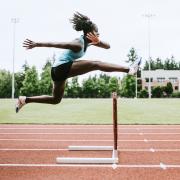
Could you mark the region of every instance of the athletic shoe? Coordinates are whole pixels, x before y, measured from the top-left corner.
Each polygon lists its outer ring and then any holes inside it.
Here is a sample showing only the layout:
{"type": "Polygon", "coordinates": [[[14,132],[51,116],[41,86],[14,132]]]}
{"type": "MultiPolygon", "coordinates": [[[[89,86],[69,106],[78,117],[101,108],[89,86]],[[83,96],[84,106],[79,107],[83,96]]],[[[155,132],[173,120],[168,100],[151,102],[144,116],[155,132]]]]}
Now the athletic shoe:
{"type": "Polygon", "coordinates": [[[26,104],[25,99],[26,101],[26,96],[20,96],[17,101],[16,104],[16,113],[18,113],[21,108],[26,104]]]}
{"type": "Polygon", "coordinates": [[[128,74],[131,75],[135,75],[137,73],[138,69],[141,64],[142,60],[142,57],[139,57],[136,61],[132,62],[134,63],[130,65],[128,74]]]}

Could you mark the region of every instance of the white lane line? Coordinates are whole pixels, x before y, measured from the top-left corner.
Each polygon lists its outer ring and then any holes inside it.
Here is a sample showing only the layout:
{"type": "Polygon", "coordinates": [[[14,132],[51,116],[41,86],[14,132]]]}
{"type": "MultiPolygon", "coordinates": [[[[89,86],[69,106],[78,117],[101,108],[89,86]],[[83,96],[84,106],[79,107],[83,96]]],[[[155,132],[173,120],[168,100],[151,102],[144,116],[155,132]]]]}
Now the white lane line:
{"type": "MultiPolygon", "coordinates": [[[[156,150],[152,148],[150,149],[122,149],[118,148],[118,151],[123,152],[149,152],[149,151],[153,152],[157,151],[155,152],[180,152],[180,149],[156,149],[156,150]]],[[[29,148],[31,149],[25,148],[27,149],[22,148],[24,149],[16,148],[1,148],[0,151],[69,151],[69,149],[65,148],[49,149],[45,149],[39,148],[41,149],[35,148],[37,149],[29,148]]]]}
{"type": "Polygon", "coordinates": [[[94,132],[90,133],[68,133],[64,132],[66,133],[0,133],[0,135],[73,135],[71,134],[75,135],[74,134],[80,135],[84,134],[82,135],[93,135],[93,134],[97,135],[98,134],[98,135],[102,134],[102,135],[106,134],[110,135],[108,134],[112,134],[114,133],[92,133],[94,132]]]}
{"type": "MultiPolygon", "coordinates": [[[[153,152],[180,152],[180,149],[152,149],[154,148],[148,149],[122,149],[118,148],[118,151],[123,152],[150,152],[148,151],[153,152]]],[[[25,148],[27,149],[13,148],[1,148],[0,151],[69,151],[69,149],[65,148],[49,149],[43,149],[41,148],[39,149],[35,148],[37,149],[29,148],[31,149],[25,148]]]]}
{"type": "MultiPolygon", "coordinates": [[[[104,135],[105,134],[110,135],[114,133],[98,133],[94,132],[86,133],[81,132],[83,133],[78,132],[70,133],[66,132],[60,133],[49,133],[43,132],[45,133],[41,132],[43,133],[22,133],[24,132],[20,133],[9,133],[5,132],[7,133],[0,133],[0,135],[59,135],[57,134],[62,135],[71,135],[78,134],[82,135],[81,134],[85,135],[88,134],[86,135],[100,134],[104,135]]],[[[143,133],[145,132],[141,133],[126,133],[118,132],[118,135],[124,135],[122,134],[127,135],[180,135],[180,133],[155,133],[157,132],[153,133],[143,133]]]]}
{"type": "MultiPolygon", "coordinates": [[[[112,165],[108,165],[102,164],[104,165],[96,164],[98,165],[90,164],[0,164],[0,167],[85,167],[83,168],[90,167],[94,167],[98,168],[99,167],[112,168],[112,165]]],[[[148,164],[136,165],[126,164],[116,165],[116,168],[160,168],[164,169],[171,168],[180,168],[180,165],[165,165],[161,163],[159,164],[154,164],[156,165],[148,164]]]]}
{"type": "MultiPolygon", "coordinates": [[[[174,132],[144,132],[141,134],[148,135],[180,135],[180,133],[174,132]]],[[[130,134],[129,132],[128,134],[130,134]]],[[[132,132],[132,134],[133,134],[133,133],[132,132]]],[[[135,134],[135,133],[134,132],[134,134],[135,134]]]]}
{"type": "MultiPolygon", "coordinates": [[[[180,152],[180,149],[152,149],[154,148],[148,149],[122,149],[118,148],[118,151],[123,152],[180,152]]],[[[24,149],[24,148],[22,149],[18,148],[20,149],[16,148],[1,148],[0,151],[67,151],[70,149],[64,148],[48,149],[41,149],[43,148],[37,149],[37,148],[35,149],[31,148],[27,149],[29,148],[24,149]]]]}
{"type": "Polygon", "coordinates": [[[112,167],[114,169],[116,169],[118,167],[117,164],[113,164],[112,167]]]}
{"type": "MultiPolygon", "coordinates": [[[[118,148],[118,151],[121,152],[150,152],[148,151],[153,152],[180,152],[180,149],[152,149],[154,148],[148,149],[122,149],[118,148]]],[[[65,148],[49,149],[45,149],[39,148],[41,149],[35,148],[37,149],[29,148],[30,149],[26,148],[27,149],[23,148],[24,149],[16,148],[1,148],[0,151],[69,151],[69,149],[65,148]]]]}
{"type": "MultiPolygon", "coordinates": [[[[37,142],[41,141],[46,142],[88,142],[86,141],[93,142],[111,142],[114,140],[112,139],[108,139],[104,140],[102,139],[103,140],[99,139],[98,140],[96,139],[97,140],[87,139],[73,139],[75,140],[64,139],[60,140],[62,139],[0,139],[0,141],[32,141],[37,142]]],[[[133,139],[129,140],[123,139],[125,140],[118,140],[118,142],[180,142],[180,140],[169,140],[171,139],[165,140],[146,140],[148,139],[140,140],[136,140],[138,139],[132,140],[133,139]]]]}
{"type": "Polygon", "coordinates": [[[147,139],[143,139],[145,140],[143,141],[147,143],[149,141],[147,139]]]}
{"type": "Polygon", "coordinates": [[[165,170],[167,169],[167,166],[163,163],[161,161],[160,166],[161,168],[165,170]]]}
{"type": "MultiPolygon", "coordinates": [[[[105,140],[100,140],[102,139],[97,140],[87,139],[73,139],[75,140],[64,139],[60,140],[62,139],[0,139],[0,141],[27,141],[40,142],[38,141],[47,142],[113,142],[113,139],[105,140]]],[[[141,142],[144,140],[118,140],[118,142],[124,142],[128,141],[126,142],[131,142],[135,141],[135,142],[139,141],[141,142]]]]}
{"type": "Polygon", "coordinates": [[[151,152],[155,152],[155,149],[151,148],[150,149],[151,152]]]}
{"type": "Polygon", "coordinates": [[[104,129],[108,129],[106,130],[111,129],[113,128],[108,127],[110,128],[106,128],[98,127],[99,128],[94,127],[90,128],[90,127],[83,128],[85,127],[81,128],[74,127],[70,128],[66,127],[62,128],[58,127],[60,128],[45,128],[47,127],[39,128],[41,127],[37,128],[32,128],[28,127],[30,128],[26,127],[28,128],[23,127],[25,128],[21,128],[17,127],[19,128],[0,128],[0,129],[4,130],[2,129],[7,130],[83,130],[81,129],[85,130],[83,129],[89,130],[98,129],[96,130],[104,129]]]}
{"type": "Polygon", "coordinates": [[[56,149],[26,149],[28,148],[24,149],[10,148],[4,148],[0,149],[0,151],[67,151],[70,149],[64,148],[65,149],[62,148],[57,149],[59,148],[56,149]]]}
{"type": "MultiPolygon", "coordinates": [[[[66,129],[75,130],[73,129],[77,130],[81,129],[82,131],[82,127],[78,127],[75,126],[71,127],[0,127],[0,129],[9,130],[7,129],[11,130],[15,130],[13,129],[18,130],[16,129],[24,130],[22,129],[28,130],[26,129],[32,130],[30,129],[36,130],[49,129],[53,130],[57,129],[61,129],[68,130],[66,129]]],[[[148,130],[146,129],[151,130],[151,129],[154,130],[162,130],[160,129],[165,130],[180,130],[180,126],[179,128],[171,127],[153,127],[155,128],[151,127],[144,127],[146,128],[140,127],[121,127],[121,125],[119,125],[119,129],[132,130],[148,130]]],[[[95,127],[91,126],[93,127],[86,125],[88,126],[83,127],[83,129],[93,130],[94,129],[112,129],[112,125],[109,125],[109,127],[103,127],[100,125],[99,127],[95,127]]]]}

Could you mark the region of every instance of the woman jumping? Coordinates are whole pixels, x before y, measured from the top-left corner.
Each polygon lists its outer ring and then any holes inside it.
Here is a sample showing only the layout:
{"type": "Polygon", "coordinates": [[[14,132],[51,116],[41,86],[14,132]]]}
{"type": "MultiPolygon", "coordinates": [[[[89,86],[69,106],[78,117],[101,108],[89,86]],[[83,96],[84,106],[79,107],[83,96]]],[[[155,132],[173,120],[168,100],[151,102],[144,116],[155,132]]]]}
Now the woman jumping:
{"type": "Polygon", "coordinates": [[[64,93],[65,85],[67,79],[76,76],[84,74],[92,71],[99,70],[105,72],[124,72],[132,75],[136,74],[139,67],[141,63],[141,58],[139,58],[129,67],[125,67],[118,65],[113,64],[99,61],[95,61],[83,60],[76,61],[77,59],[82,57],[86,52],[88,47],[91,45],[102,48],[107,49],[111,48],[109,44],[99,39],[99,35],[97,25],[92,22],[87,16],[83,15],[78,12],[76,12],[73,17],[70,21],[73,25],[73,28],[77,31],[83,31],[83,35],[76,39],[71,42],[59,42],[55,43],[49,42],[46,43],[42,42],[35,42],[28,39],[24,40],[23,46],[27,49],[31,49],[37,47],[51,47],[56,48],[67,49],[63,53],[58,55],[51,69],[51,75],[53,82],[53,89],[52,96],[42,95],[44,96],[34,96],[32,97],[20,96],[17,101],[16,106],[16,113],[26,104],[31,103],[37,103],[56,104],[60,103],[64,93]]]}

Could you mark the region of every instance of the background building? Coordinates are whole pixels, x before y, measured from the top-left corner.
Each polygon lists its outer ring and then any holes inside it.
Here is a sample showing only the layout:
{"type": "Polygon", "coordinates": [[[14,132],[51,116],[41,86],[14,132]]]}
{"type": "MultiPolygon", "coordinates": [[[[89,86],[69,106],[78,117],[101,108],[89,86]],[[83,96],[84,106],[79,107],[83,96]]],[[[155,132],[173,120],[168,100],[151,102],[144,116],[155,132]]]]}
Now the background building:
{"type": "Polygon", "coordinates": [[[142,85],[142,89],[147,89],[148,91],[149,78],[150,76],[151,84],[150,82],[151,88],[152,89],[153,87],[162,86],[166,86],[168,82],[171,82],[173,87],[174,92],[180,91],[180,70],[170,70],[156,69],[158,70],[154,70],[148,71],[150,70],[144,71],[144,69],[141,73],[142,85]]]}

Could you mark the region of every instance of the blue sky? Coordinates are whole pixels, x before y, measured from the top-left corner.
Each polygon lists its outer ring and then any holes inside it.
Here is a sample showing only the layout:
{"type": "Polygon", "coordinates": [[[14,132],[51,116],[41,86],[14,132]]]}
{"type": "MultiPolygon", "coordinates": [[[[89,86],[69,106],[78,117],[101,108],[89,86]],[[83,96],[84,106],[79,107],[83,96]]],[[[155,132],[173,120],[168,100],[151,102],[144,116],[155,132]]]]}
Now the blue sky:
{"type": "MultiPolygon", "coordinates": [[[[180,52],[179,48],[180,40],[180,12],[179,10],[180,4],[179,0],[104,0],[93,0],[89,1],[83,0],[10,0],[0,0],[1,4],[0,8],[1,28],[0,38],[1,42],[0,49],[0,67],[12,71],[13,33],[13,25],[11,22],[11,18],[19,18],[19,22],[16,27],[15,71],[19,71],[26,59],[30,65],[35,65],[40,70],[48,57],[52,57],[53,53],[60,53],[62,50],[51,48],[37,48],[27,51],[22,46],[22,42],[27,38],[37,41],[50,41],[54,42],[63,41],[70,41],[79,36],[81,33],[74,31],[69,21],[75,11],[78,11],[88,16],[98,25],[101,39],[110,43],[112,49],[106,50],[91,46],[85,56],[80,59],[97,60],[126,65],[125,61],[130,48],[134,46],[140,56],[141,55],[146,60],[148,56],[148,44],[147,21],[142,15],[146,13],[151,13],[157,15],[151,19],[151,56],[154,58],[158,57],[162,58],[171,57],[173,54],[177,60],[180,60],[180,52]]],[[[118,73],[110,73],[114,75],[118,73]]]]}

